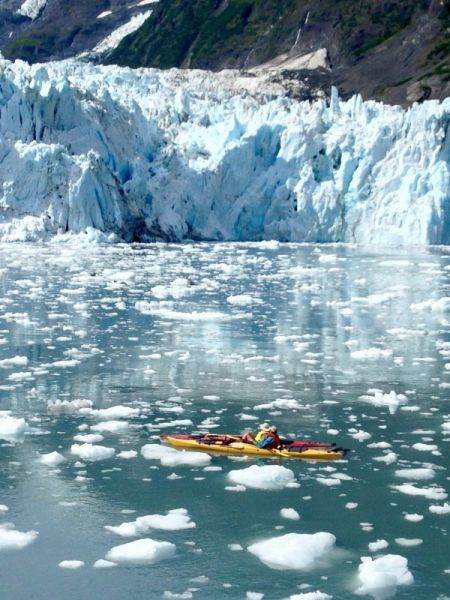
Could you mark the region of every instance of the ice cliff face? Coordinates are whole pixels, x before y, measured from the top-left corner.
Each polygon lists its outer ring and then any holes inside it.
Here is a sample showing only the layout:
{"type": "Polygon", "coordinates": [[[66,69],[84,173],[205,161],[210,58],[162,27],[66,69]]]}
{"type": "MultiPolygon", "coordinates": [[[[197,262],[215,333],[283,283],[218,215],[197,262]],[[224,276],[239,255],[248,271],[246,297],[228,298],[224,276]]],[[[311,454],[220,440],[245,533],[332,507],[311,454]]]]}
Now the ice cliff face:
{"type": "Polygon", "coordinates": [[[441,244],[450,243],[450,99],[415,105],[409,110],[361,100],[360,96],[342,103],[334,93],[330,107],[322,100],[310,104],[286,97],[283,85],[231,72],[132,70],[71,62],[49,63],[43,66],[0,61],[0,240],[38,239],[66,231],[81,232],[90,228],[128,240],[225,239],[229,240],[342,241],[383,244],[441,244]]]}

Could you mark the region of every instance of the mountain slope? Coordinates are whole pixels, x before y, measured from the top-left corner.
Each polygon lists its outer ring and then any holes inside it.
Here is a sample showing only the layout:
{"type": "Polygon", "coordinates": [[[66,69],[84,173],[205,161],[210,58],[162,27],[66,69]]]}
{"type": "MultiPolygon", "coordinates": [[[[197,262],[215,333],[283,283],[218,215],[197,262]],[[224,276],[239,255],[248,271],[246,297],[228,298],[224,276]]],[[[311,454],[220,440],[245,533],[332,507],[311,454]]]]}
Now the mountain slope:
{"type": "Polygon", "coordinates": [[[130,21],[135,16],[149,11],[150,5],[137,2],[132,4],[126,0],[76,0],[25,0],[0,0],[0,51],[9,59],[20,58],[31,63],[71,57],[91,50],[117,28],[130,21]]]}
{"type": "Polygon", "coordinates": [[[331,67],[330,79],[345,95],[361,91],[365,97],[403,103],[428,97],[443,98],[450,94],[449,36],[450,6],[438,0],[322,0],[190,0],[167,0],[156,7],[152,15],[140,30],[125,39],[107,61],[124,65],[166,68],[174,66],[218,70],[224,68],[248,68],[268,61],[283,53],[299,56],[326,47],[331,67]]]}

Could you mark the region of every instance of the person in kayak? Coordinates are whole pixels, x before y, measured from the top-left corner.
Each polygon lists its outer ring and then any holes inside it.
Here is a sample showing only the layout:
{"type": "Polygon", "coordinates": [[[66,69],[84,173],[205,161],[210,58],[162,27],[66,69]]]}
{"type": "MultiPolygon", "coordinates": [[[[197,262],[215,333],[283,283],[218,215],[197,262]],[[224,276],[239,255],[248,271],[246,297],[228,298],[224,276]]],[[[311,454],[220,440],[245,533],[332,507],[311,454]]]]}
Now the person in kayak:
{"type": "Polygon", "coordinates": [[[271,426],[267,423],[263,423],[265,424],[260,425],[258,431],[254,437],[250,432],[245,433],[242,437],[244,442],[256,445],[258,448],[269,449],[277,448],[281,446],[281,441],[278,435],[276,426],[271,426]]]}

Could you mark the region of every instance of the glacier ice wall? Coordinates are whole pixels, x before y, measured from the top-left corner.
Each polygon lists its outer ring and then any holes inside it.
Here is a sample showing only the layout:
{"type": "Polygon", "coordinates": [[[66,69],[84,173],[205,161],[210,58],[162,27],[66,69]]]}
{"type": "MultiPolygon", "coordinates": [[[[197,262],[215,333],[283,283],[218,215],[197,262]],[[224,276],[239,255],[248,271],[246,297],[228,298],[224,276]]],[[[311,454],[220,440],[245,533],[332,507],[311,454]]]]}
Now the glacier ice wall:
{"type": "Polygon", "coordinates": [[[303,102],[287,97],[282,84],[232,72],[134,70],[85,64],[73,61],[36,65],[0,60],[0,240],[34,240],[65,232],[99,231],[129,240],[174,240],[189,239],[246,240],[277,239],[283,241],[333,242],[338,241],[381,244],[446,244],[450,242],[450,100],[426,102],[406,110],[355,97],[343,103],[334,92],[329,106],[325,101],[303,102]]]}

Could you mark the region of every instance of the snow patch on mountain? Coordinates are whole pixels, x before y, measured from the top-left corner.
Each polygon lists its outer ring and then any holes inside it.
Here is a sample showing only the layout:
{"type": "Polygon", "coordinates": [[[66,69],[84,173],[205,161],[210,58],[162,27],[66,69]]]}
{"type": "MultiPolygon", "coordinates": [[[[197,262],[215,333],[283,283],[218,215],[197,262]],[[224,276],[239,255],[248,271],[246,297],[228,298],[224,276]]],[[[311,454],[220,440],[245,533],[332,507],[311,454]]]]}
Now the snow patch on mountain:
{"type": "Polygon", "coordinates": [[[25,0],[17,11],[17,13],[21,15],[29,18],[33,20],[37,19],[47,4],[47,0],[25,0]]]}
{"type": "Polygon", "coordinates": [[[355,97],[343,103],[334,92],[329,106],[325,101],[303,102],[287,97],[282,82],[274,83],[269,76],[222,72],[141,69],[135,70],[70,61],[34,65],[0,60],[0,239],[7,241],[44,239],[59,233],[87,233],[88,240],[179,240],[186,239],[241,240],[277,239],[283,241],[328,242],[341,241],[378,244],[441,244],[450,242],[450,137],[449,132],[450,100],[426,102],[406,110],[355,97]]]}
{"type": "MultiPolygon", "coordinates": [[[[143,13],[135,15],[128,21],[113,31],[103,40],[96,45],[92,52],[95,54],[102,54],[116,48],[125,37],[136,31],[141,27],[151,14],[152,10],[150,10],[143,13]]],[[[102,13],[96,18],[101,18],[101,16],[105,16],[111,12],[102,13]]]]}

